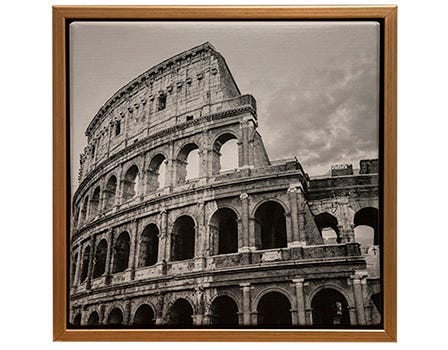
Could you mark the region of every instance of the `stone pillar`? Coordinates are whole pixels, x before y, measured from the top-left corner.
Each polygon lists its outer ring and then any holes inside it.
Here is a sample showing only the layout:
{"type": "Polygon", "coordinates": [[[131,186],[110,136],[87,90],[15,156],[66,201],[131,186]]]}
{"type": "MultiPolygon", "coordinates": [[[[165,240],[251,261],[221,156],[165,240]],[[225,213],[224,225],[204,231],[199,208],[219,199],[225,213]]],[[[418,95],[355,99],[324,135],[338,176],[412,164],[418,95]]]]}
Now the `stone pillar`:
{"type": "Polygon", "coordinates": [[[108,244],[106,257],[105,274],[105,283],[108,284],[110,283],[112,266],[111,267],[112,262],[113,244],[113,230],[112,228],[108,230],[107,235],[108,244]]]}
{"type": "Polygon", "coordinates": [[[126,299],[128,298],[124,299],[124,308],[123,321],[123,325],[125,326],[129,326],[131,323],[131,299],[126,299]]]}
{"type": "Polygon", "coordinates": [[[242,193],[240,196],[242,211],[241,210],[242,220],[242,247],[239,247],[238,251],[241,252],[247,252],[251,250],[250,247],[250,235],[251,235],[249,227],[249,195],[246,193],[242,193]]]}
{"type": "Polygon", "coordinates": [[[87,276],[86,289],[90,289],[91,287],[91,282],[94,265],[95,247],[95,235],[92,235],[90,239],[90,244],[91,246],[89,259],[88,272],[87,276]]]}
{"type": "Polygon", "coordinates": [[[306,312],[305,308],[304,287],[304,279],[302,278],[297,278],[292,280],[295,286],[296,294],[296,301],[297,317],[298,325],[306,325],[306,312]]]}
{"type": "Polygon", "coordinates": [[[354,242],[354,235],[353,210],[349,207],[349,203],[348,198],[340,198],[337,203],[339,210],[338,220],[340,224],[338,227],[340,232],[340,243],[354,242]]]}
{"type": "Polygon", "coordinates": [[[120,164],[118,172],[117,181],[117,186],[116,190],[115,201],[114,206],[116,207],[120,205],[122,201],[123,189],[123,164],[120,164]]]}
{"type": "Polygon", "coordinates": [[[242,288],[243,298],[243,325],[246,326],[251,325],[251,287],[250,283],[241,283],[240,286],[242,288]]]}
{"type": "Polygon", "coordinates": [[[140,181],[138,185],[138,191],[137,195],[141,195],[140,196],[142,200],[146,194],[146,188],[147,182],[148,172],[146,164],[146,155],[144,155],[143,158],[140,171],[141,175],[140,181]]]}
{"type": "Polygon", "coordinates": [[[159,275],[166,274],[166,269],[167,261],[169,261],[169,240],[170,238],[168,234],[168,216],[167,212],[164,208],[159,214],[159,225],[160,229],[159,238],[158,252],[157,271],[159,275]]]}
{"type": "Polygon", "coordinates": [[[350,276],[352,281],[353,291],[355,302],[357,321],[358,325],[365,325],[366,323],[365,310],[364,306],[363,293],[362,289],[361,280],[364,276],[356,271],[355,275],[350,276]]]}
{"type": "Polygon", "coordinates": [[[307,205],[304,196],[302,187],[300,186],[301,187],[297,187],[297,192],[296,196],[297,200],[298,220],[298,245],[301,246],[306,246],[306,237],[305,216],[305,210],[307,210],[307,205]]]}
{"type": "Polygon", "coordinates": [[[136,248],[138,240],[139,224],[138,220],[134,220],[133,222],[135,227],[134,232],[131,236],[130,249],[129,260],[128,265],[129,275],[130,279],[134,279],[135,275],[135,272],[136,248]]]}
{"type": "Polygon", "coordinates": [[[174,153],[174,148],[173,141],[170,142],[168,156],[166,170],[165,182],[165,186],[167,187],[171,187],[176,186],[176,163],[177,165],[176,159],[174,153]]]}
{"type": "Polygon", "coordinates": [[[249,120],[245,118],[244,117],[240,124],[242,140],[242,166],[245,167],[249,166],[249,120]]]}
{"type": "Polygon", "coordinates": [[[198,227],[196,228],[195,251],[195,267],[201,269],[205,268],[205,259],[204,254],[206,250],[206,243],[207,239],[206,238],[207,232],[205,224],[205,208],[204,201],[198,201],[198,211],[199,215],[198,222],[198,227]]]}
{"type": "Polygon", "coordinates": [[[79,283],[80,273],[81,263],[82,249],[81,245],[78,249],[78,255],[75,267],[73,285],[73,287],[77,287],[79,283]]]}
{"type": "Polygon", "coordinates": [[[297,185],[291,184],[289,188],[288,187],[289,203],[291,218],[292,240],[287,242],[289,247],[300,246],[301,244],[299,236],[299,222],[298,218],[299,214],[298,212],[297,197],[297,191],[298,193],[297,185]]]}

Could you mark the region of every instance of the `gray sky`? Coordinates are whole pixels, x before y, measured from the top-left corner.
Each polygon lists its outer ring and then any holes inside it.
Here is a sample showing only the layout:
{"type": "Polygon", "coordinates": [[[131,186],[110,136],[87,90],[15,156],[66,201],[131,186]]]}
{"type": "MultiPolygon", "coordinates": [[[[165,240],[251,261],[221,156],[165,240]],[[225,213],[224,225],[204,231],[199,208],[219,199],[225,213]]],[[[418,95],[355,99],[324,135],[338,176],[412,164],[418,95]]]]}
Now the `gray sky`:
{"type": "Polygon", "coordinates": [[[332,163],[353,163],[357,168],[360,159],[376,158],[378,154],[379,92],[379,24],[372,22],[150,22],[122,23],[118,22],[76,22],[70,26],[70,69],[72,126],[71,133],[73,159],[72,164],[73,187],[76,188],[80,153],[86,145],[85,129],[98,110],[110,96],[131,80],[151,67],[176,54],[208,41],[223,55],[242,93],[250,93],[256,97],[258,109],[259,129],[271,160],[296,156],[310,175],[319,175],[327,172],[332,163]]]}

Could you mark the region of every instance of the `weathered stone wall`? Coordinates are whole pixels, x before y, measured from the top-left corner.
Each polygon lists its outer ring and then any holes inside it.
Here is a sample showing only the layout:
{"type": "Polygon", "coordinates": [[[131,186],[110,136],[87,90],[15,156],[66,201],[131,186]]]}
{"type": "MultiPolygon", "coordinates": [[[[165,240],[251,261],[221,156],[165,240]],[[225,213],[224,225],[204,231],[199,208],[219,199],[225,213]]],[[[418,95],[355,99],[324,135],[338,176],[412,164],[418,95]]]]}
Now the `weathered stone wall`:
{"type": "Polygon", "coordinates": [[[81,182],[73,198],[73,215],[71,237],[70,320],[74,325],[91,326],[94,313],[98,316],[98,325],[111,326],[113,317],[120,313],[122,326],[137,325],[136,314],[141,305],[149,305],[155,326],[172,325],[171,315],[177,301],[184,300],[191,308],[193,325],[204,326],[215,324],[217,315],[214,308],[220,297],[226,296],[235,303],[238,325],[249,326],[261,323],[266,312],[262,308],[264,297],[285,297],[290,326],[316,326],[316,317],[313,302],[320,291],[333,290],[346,314],[349,325],[378,324],[380,314],[371,302],[381,291],[377,276],[371,277],[358,243],[352,241],[354,212],[367,206],[378,208],[377,175],[372,173],[373,166],[366,166],[367,174],[311,180],[296,159],[271,162],[257,130],[256,102],[251,95],[241,95],[223,58],[207,43],[157,65],[116,93],[97,114],[87,129],[88,146],[82,158],[81,182]],[[219,253],[220,236],[229,233],[222,231],[217,215],[225,209],[233,213],[236,221],[236,249],[229,253],[219,253]],[[328,211],[338,218],[343,239],[333,244],[325,244],[315,216],[328,211]],[[181,244],[193,244],[193,256],[183,259],[177,258],[175,246],[179,245],[178,218],[189,217],[193,223],[193,241],[181,244]],[[232,139],[237,140],[238,169],[220,172],[220,149],[225,142],[232,139]],[[199,177],[185,179],[187,154],[194,149],[199,150],[199,177]],[[156,243],[150,248],[143,235],[149,225],[156,231],[156,243]],[[157,186],[158,167],[164,162],[166,166],[165,186],[157,186]],[[155,263],[146,265],[141,260],[150,249],[157,251],[155,263]],[[119,262],[127,267],[120,271],[113,269],[119,262]],[[93,274],[98,265],[104,269],[100,275],[93,274]],[[100,255],[100,243],[108,247],[100,255]],[[165,106],[158,111],[161,96],[165,106]],[[285,240],[274,241],[279,237],[284,234],[285,240]]]}

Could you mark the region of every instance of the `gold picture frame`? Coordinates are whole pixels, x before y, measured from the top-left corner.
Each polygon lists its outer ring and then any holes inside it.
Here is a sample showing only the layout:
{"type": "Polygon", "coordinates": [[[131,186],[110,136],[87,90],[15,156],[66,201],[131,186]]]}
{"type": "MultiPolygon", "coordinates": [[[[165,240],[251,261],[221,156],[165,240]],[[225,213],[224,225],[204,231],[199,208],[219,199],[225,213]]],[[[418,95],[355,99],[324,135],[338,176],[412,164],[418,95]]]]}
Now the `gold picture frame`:
{"type": "Polygon", "coordinates": [[[268,341],[289,342],[293,341],[344,342],[393,342],[397,340],[397,288],[396,245],[397,161],[396,112],[397,96],[397,6],[188,6],[53,6],[53,13],[53,340],[58,341],[256,341],[268,341]],[[384,243],[383,260],[383,320],[384,328],[380,330],[311,330],[303,329],[278,331],[273,329],[217,330],[209,329],[199,330],[157,329],[151,330],[67,329],[67,281],[68,275],[67,256],[68,232],[70,220],[70,190],[69,183],[70,169],[69,156],[68,87],[67,31],[70,20],[106,20],[267,20],[271,21],[286,20],[341,20],[372,19],[382,23],[382,105],[383,129],[381,138],[383,154],[383,186],[382,191],[384,243]]]}

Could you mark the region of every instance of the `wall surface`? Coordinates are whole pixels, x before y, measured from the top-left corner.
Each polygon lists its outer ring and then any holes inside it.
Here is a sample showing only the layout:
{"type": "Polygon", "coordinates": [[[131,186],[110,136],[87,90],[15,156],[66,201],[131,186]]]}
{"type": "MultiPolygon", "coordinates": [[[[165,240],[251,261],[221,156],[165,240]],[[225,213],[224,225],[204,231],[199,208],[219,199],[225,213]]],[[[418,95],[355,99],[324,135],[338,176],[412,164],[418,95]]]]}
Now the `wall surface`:
{"type": "MultiPolygon", "coordinates": [[[[3,331],[1,343],[5,348],[34,347],[41,349],[78,349],[80,344],[51,342],[51,144],[51,1],[30,1],[4,3],[4,10],[7,14],[1,23],[1,32],[11,34],[2,36],[2,47],[7,54],[2,57],[2,93],[7,95],[2,113],[2,130],[7,130],[0,140],[4,164],[10,164],[0,175],[6,191],[2,194],[3,246],[17,249],[5,249],[0,257],[4,269],[2,279],[7,282],[0,292],[3,302],[0,324],[3,331]],[[19,242],[28,242],[20,245],[20,259],[18,255],[19,242]],[[24,328],[29,329],[24,337],[24,328]]],[[[447,235],[443,224],[435,218],[445,218],[447,189],[443,186],[448,170],[445,153],[447,148],[446,91],[448,51],[445,44],[446,28],[445,20],[447,7],[444,1],[399,1],[399,168],[399,247],[398,344],[362,344],[362,349],[410,349],[415,348],[444,349],[445,343],[447,305],[445,301],[447,284],[445,277],[447,235]],[[426,250],[424,236],[430,234],[437,243],[426,250]],[[423,172],[418,178],[414,177],[418,168],[423,172]]],[[[359,344],[322,344],[307,344],[306,349],[359,349],[359,344]]],[[[123,349],[123,343],[88,343],[81,346],[86,349],[123,349]]],[[[167,348],[208,349],[211,344],[157,344],[167,348]]],[[[122,4],[128,1],[61,1],[57,4],[122,4]]],[[[245,344],[248,349],[270,349],[277,345],[269,344],[245,344]]],[[[138,343],[125,345],[130,348],[146,349],[149,344],[138,343]]],[[[227,349],[230,344],[214,344],[213,349],[227,349]]],[[[282,344],[283,349],[297,349],[297,344],[282,344]]],[[[345,4],[360,4],[360,1],[338,1],[345,4]]],[[[245,3],[273,3],[259,0],[245,3]]],[[[363,3],[374,4],[380,2],[363,0],[363,3]]],[[[300,1],[315,4],[324,1],[300,1]]],[[[133,1],[133,3],[151,3],[148,1],[133,1]]],[[[339,3],[333,0],[324,3],[339,3]]]]}

